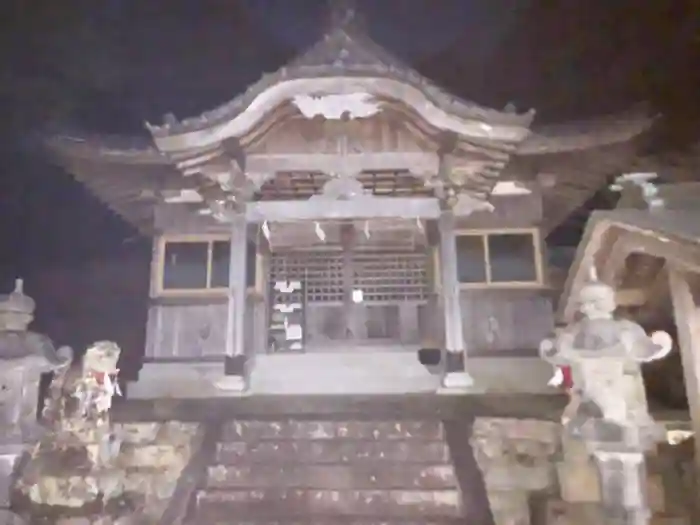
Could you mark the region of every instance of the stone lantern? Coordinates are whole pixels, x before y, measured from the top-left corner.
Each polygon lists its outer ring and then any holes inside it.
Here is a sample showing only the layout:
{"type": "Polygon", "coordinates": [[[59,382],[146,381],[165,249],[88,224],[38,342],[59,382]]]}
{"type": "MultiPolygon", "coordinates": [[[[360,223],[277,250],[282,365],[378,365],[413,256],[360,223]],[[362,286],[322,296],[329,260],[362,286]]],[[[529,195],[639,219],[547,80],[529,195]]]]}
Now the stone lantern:
{"type": "Polygon", "coordinates": [[[23,282],[18,278],[13,293],[0,295],[0,509],[7,509],[9,502],[9,493],[13,480],[16,463],[26,449],[37,441],[40,436],[40,428],[38,422],[39,388],[42,374],[63,369],[69,366],[72,360],[72,351],[67,347],[56,349],[50,339],[44,335],[29,331],[28,326],[32,321],[36,303],[23,293],[23,282]]]}
{"type": "Polygon", "coordinates": [[[541,357],[555,366],[568,369],[571,379],[569,404],[563,413],[564,439],[579,443],[597,466],[602,511],[604,523],[627,525],[648,524],[650,517],[645,493],[646,477],[644,454],[663,438],[662,430],[649,415],[641,372],[641,364],[665,357],[671,351],[672,341],[666,332],[656,332],[649,337],[640,325],[629,320],[615,319],[616,302],[614,289],[598,280],[594,270],[578,296],[581,319],[560,330],[554,338],[543,341],[540,347],[541,357]]]}

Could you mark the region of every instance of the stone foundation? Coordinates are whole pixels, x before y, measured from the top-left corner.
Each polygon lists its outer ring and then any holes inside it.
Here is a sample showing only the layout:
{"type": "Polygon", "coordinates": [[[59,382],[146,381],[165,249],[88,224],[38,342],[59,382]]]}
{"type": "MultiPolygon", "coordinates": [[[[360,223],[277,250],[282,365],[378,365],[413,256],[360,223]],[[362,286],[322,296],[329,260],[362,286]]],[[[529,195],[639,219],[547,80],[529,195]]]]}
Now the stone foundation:
{"type": "MultiPolygon", "coordinates": [[[[135,523],[156,523],[168,506],[182,472],[196,448],[201,437],[197,425],[174,422],[161,423],[135,423],[116,425],[116,433],[123,441],[120,452],[115,461],[115,468],[120,470],[124,494],[117,501],[103,502],[99,493],[91,500],[85,496],[95,484],[94,474],[89,469],[83,470],[79,464],[67,464],[52,463],[51,452],[40,446],[35,449],[29,462],[19,479],[13,494],[13,508],[32,525],[48,524],[103,525],[135,523]]],[[[97,454],[96,444],[87,444],[83,447],[85,461],[97,454]]],[[[67,461],[67,456],[63,453],[60,460],[67,461]]]]}
{"type": "MultiPolygon", "coordinates": [[[[596,470],[580,442],[561,442],[561,425],[533,419],[477,418],[471,425],[468,420],[390,419],[283,417],[262,419],[248,418],[224,422],[194,423],[123,423],[114,425],[123,442],[116,464],[124,473],[124,507],[115,512],[71,506],[71,491],[84,486],[89,476],[47,469],[31,489],[26,470],[18,486],[35,492],[46,505],[15,497],[16,507],[28,523],[76,525],[157,524],[177,525],[229,523],[233,514],[253,525],[272,512],[279,523],[325,523],[335,515],[350,523],[406,523],[408,519],[422,523],[476,523],[489,525],[488,511],[475,508],[487,499],[494,525],[600,525],[600,491],[596,470]]],[[[674,446],[663,444],[648,459],[648,500],[654,515],[651,525],[691,525],[689,505],[694,496],[692,440],[674,446]]],[[[38,448],[31,461],[38,461],[38,448]]]]}
{"type": "MultiPolygon", "coordinates": [[[[561,424],[536,420],[478,418],[474,424],[471,442],[476,460],[482,473],[495,525],[600,525],[602,518],[600,514],[601,494],[597,470],[581,442],[561,440],[561,424]]],[[[652,525],[690,525],[695,495],[695,485],[693,477],[693,441],[689,439],[677,445],[662,444],[647,458],[648,480],[646,490],[649,505],[653,513],[652,525]]]]}
{"type": "MultiPolygon", "coordinates": [[[[647,501],[652,514],[651,525],[691,525],[692,521],[690,517],[693,511],[694,483],[691,475],[693,466],[692,439],[678,445],[660,444],[655,452],[647,456],[647,483],[646,487],[647,501]]],[[[544,525],[598,525],[603,521],[600,512],[601,494],[597,469],[588,456],[583,445],[575,441],[565,441],[562,448],[563,452],[557,463],[558,478],[560,489],[558,497],[548,502],[544,525]]]]}
{"type": "Polygon", "coordinates": [[[560,425],[550,422],[531,420],[478,418],[474,424],[471,442],[477,463],[482,473],[493,519],[495,525],[533,525],[531,519],[531,500],[538,495],[555,493],[557,489],[556,471],[554,467],[554,458],[559,449],[560,433],[560,425]]]}

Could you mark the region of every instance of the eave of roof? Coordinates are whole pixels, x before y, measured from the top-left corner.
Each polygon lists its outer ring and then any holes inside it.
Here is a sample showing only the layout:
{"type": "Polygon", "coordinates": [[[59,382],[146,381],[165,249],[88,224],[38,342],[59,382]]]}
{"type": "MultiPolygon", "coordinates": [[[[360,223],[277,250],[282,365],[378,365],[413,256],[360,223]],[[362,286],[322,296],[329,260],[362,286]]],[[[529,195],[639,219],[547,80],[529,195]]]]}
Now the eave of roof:
{"type": "Polygon", "coordinates": [[[646,105],[639,105],[629,110],[614,114],[602,116],[590,119],[538,126],[533,126],[531,133],[519,146],[516,155],[538,155],[569,152],[611,145],[629,141],[649,130],[661,116],[652,114],[646,105]]]}
{"type": "MultiPolygon", "coordinates": [[[[650,127],[654,121],[644,111],[638,110],[591,120],[536,128],[533,132],[534,139],[527,139],[512,153],[515,163],[534,161],[571,154],[577,157],[613,146],[611,155],[622,156],[618,164],[626,165],[632,162],[636,147],[624,147],[650,127]],[[613,153],[621,147],[620,153],[613,153]]],[[[124,165],[124,170],[131,168],[143,172],[141,178],[148,178],[148,174],[159,167],[172,171],[172,177],[180,176],[172,161],[162,154],[148,137],[125,137],[100,135],[82,136],[59,134],[46,137],[47,147],[65,168],[74,173],[72,160],[84,162],[80,175],[75,173],[77,179],[86,184],[91,177],[102,178],[97,167],[100,163],[124,165]]],[[[593,183],[585,196],[577,174],[578,192],[582,197],[561,202],[550,211],[546,227],[549,232],[573,209],[581,205],[588,195],[604,184],[610,162],[603,162],[594,154],[596,167],[600,163],[599,177],[592,170],[595,166],[585,168],[585,178],[593,183]]],[[[113,197],[97,190],[98,197],[112,206],[113,197]]],[[[129,179],[129,184],[142,185],[134,179],[129,179]]],[[[545,200],[561,199],[557,197],[549,197],[545,194],[545,200]]]]}
{"type": "MultiPolygon", "coordinates": [[[[531,134],[512,152],[517,156],[534,156],[581,151],[630,141],[650,129],[658,117],[651,116],[644,110],[637,109],[618,114],[603,116],[598,118],[543,126],[533,126],[531,134]]],[[[93,134],[74,134],[56,134],[47,136],[45,142],[51,151],[91,158],[100,157],[104,159],[137,164],[166,164],[170,161],[157,149],[150,138],[139,136],[124,136],[93,134]]]]}

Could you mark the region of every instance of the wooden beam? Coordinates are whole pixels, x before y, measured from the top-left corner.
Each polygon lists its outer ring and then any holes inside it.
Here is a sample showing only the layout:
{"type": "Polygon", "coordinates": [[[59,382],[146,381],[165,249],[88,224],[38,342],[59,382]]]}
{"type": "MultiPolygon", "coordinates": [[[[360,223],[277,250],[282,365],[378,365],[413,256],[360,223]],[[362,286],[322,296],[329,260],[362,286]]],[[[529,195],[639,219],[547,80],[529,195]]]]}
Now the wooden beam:
{"type": "Polygon", "coordinates": [[[358,173],[366,171],[401,170],[405,169],[421,173],[431,173],[436,174],[438,170],[438,157],[436,153],[422,152],[383,152],[375,153],[369,153],[329,154],[292,153],[288,154],[251,154],[246,157],[245,166],[245,172],[264,173],[302,171],[330,173],[336,173],[341,165],[346,170],[358,173]]]}
{"type": "Polygon", "coordinates": [[[623,234],[622,238],[617,239],[614,243],[599,272],[599,276],[601,281],[617,289],[618,282],[622,275],[626,261],[633,251],[633,245],[627,236],[623,234]]]}
{"type": "Polygon", "coordinates": [[[688,274],[679,268],[671,266],[669,270],[669,283],[680,350],[686,390],[695,442],[695,465],[697,474],[700,475],[700,306],[698,301],[697,292],[688,274]]]}
{"type": "MultiPolygon", "coordinates": [[[[280,222],[300,220],[357,220],[377,218],[417,219],[438,219],[441,213],[439,199],[434,197],[382,197],[369,195],[350,200],[335,200],[316,197],[306,200],[274,201],[261,201],[248,203],[246,207],[246,217],[248,222],[280,222]]],[[[490,203],[465,193],[459,196],[453,211],[454,216],[467,216],[476,211],[493,211],[493,207],[490,203]]]]}
{"type": "Polygon", "coordinates": [[[664,259],[675,266],[680,267],[687,271],[696,272],[700,272],[700,246],[660,237],[664,237],[664,233],[655,233],[633,227],[628,227],[620,224],[620,228],[632,234],[627,244],[629,247],[628,255],[634,253],[644,254],[659,258],[664,259]]]}
{"type": "Polygon", "coordinates": [[[648,290],[639,288],[631,288],[627,289],[623,289],[615,290],[615,299],[618,307],[623,307],[642,306],[648,302],[648,290]]]}
{"type": "Polygon", "coordinates": [[[255,202],[247,204],[246,217],[249,222],[281,222],[299,220],[395,218],[437,218],[440,214],[439,201],[435,198],[408,198],[368,197],[351,200],[335,200],[318,198],[296,201],[269,201],[255,202]]]}

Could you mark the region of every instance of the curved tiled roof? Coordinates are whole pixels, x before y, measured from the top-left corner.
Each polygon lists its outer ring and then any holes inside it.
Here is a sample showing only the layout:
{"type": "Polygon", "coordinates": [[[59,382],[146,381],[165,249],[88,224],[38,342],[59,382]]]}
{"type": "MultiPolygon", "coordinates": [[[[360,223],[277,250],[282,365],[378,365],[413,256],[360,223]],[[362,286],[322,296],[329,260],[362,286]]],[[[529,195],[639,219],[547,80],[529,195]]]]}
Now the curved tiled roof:
{"type": "Polygon", "coordinates": [[[274,73],[265,75],[241,94],[219,107],[195,117],[179,121],[168,122],[160,126],[150,124],[149,128],[156,138],[203,130],[232,119],[240,114],[263,92],[275,85],[289,80],[340,77],[372,77],[396,80],[418,89],[439,108],[448,113],[460,117],[496,124],[528,127],[534,117],[534,110],[520,114],[489,109],[453,96],[394,57],[363,34],[356,34],[344,27],[338,27],[328,34],[308,51],[292,62],[274,73]]]}
{"type": "Polygon", "coordinates": [[[625,112],[588,119],[533,127],[531,134],[519,145],[517,153],[523,155],[534,155],[578,150],[614,144],[628,141],[649,129],[658,117],[652,115],[646,105],[639,105],[625,112]]]}

